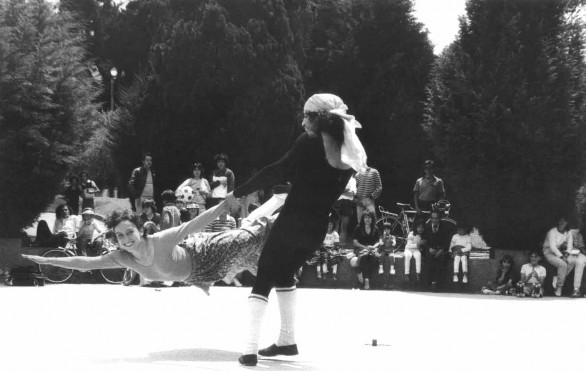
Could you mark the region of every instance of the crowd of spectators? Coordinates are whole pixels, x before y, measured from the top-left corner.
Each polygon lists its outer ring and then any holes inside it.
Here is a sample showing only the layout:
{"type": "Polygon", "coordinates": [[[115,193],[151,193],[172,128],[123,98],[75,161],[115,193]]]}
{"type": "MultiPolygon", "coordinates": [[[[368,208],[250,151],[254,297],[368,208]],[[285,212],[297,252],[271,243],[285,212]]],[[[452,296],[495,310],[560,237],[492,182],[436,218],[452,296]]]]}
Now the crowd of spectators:
{"type": "MultiPolygon", "coordinates": [[[[337,280],[338,265],[346,260],[355,273],[353,287],[369,290],[376,275],[381,275],[382,289],[391,289],[397,260],[402,258],[404,266],[402,281],[428,285],[431,290],[438,291],[446,284],[449,269],[454,283],[468,284],[468,270],[472,241],[470,235],[471,227],[459,222],[456,233],[441,222],[441,212],[433,209],[433,204],[447,197],[443,181],[434,174],[434,162],[429,160],[423,163],[423,176],[416,180],[413,190],[414,206],[418,213],[407,238],[392,235],[390,223],[385,223],[381,231],[376,225],[376,202],[383,190],[380,173],[372,166],[352,177],[333,208],[327,234],[322,246],[307,261],[307,269],[316,269],[317,280],[337,280]],[[358,223],[353,230],[349,230],[354,214],[358,223]],[[422,217],[421,211],[429,212],[429,222],[422,217]],[[416,277],[411,277],[413,264],[416,277]]],[[[235,175],[228,167],[228,156],[221,153],[214,157],[216,167],[206,179],[203,164],[197,162],[191,167],[190,176],[173,190],[167,189],[160,193],[163,206],[160,214],[155,201],[156,187],[152,153],[144,153],[141,167],[134,169],[127,185],[133,205],[143,222],[145,233],[150,234],[179,225],[220,202],[234,189],[235,175]]],[[[529,261],[518,270],[512,257],[507,255],[501,259],[494,280],[487,283],[480,291],[484,294],[493,294],[542,297],[547,271],[541,264],[544,260],[556,271],[552,285],[555,296],[560,296],[567,277],[574,270],[572,298],[581,296],[581,283],[586,262],[586,252],[584,248],[583,229],[570,231],[566,217],[559,217],[555,227],[548,231],[541,250],[530,253],[529,261]]],[[[104,231],[93,220],[94,195],[100,191],[96,183],[83,171],[79,178],[73,175],[63,195],[68,204],[57,207],[55,225],[51,231],[45,221],[38,223],[37,244],[48,246],[64,246],[76,239],[80,255],[87,255],[87,243],[98,241],[104,231]],[[80,199],[83,212],[81,218],[75,216],[79,213],[80,199]]],[[[205,232],[218,232],[239,227],[239,221],[267,199],[261,190],[241,200],[241,208],[222,214],[206,228],[205,232]]],[[[288,191],[286,186],[276,193],[288,191]]]]}

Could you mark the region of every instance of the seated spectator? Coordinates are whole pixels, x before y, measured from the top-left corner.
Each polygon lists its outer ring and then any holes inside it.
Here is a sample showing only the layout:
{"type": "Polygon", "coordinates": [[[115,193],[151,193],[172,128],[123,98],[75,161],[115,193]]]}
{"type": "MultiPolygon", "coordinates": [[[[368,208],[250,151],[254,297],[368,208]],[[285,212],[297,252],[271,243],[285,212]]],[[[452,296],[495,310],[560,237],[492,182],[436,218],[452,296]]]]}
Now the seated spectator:
{"type": "Polygon", "coordinates": [[[88,256],[88,247],[91,249],[90,256],[97,256],[101,253],[102,241],[100,238],[106,233],[106,228],[98,223],[94,219],[95,214],[92,208],[85,208],[82,213],[82,223],[77,233],[78,251],[79,255],[88,256]]]}
{"type": "MultiPolygon", "coordinates": [[[[317,275],[317,279],[326,279],[328,272],[328,262],[333,261],[329,254],[337,255],[335,251],[339,250],[339,244],[340,242],[338,233],[334,230],[334,222],[330,220],[328,223],[328,230],[321,247],[315,251],[311,259],[307,261],[307,266],[316,266],[317,275]]],[[[337,264],[331,268],[335,267],[337,272],[337,264]]]]}
{"type": "Polygon", "coordinates": [[[223,211],[221,215],[205,227],[205,232],[219,232],[237,228],[235,219],[230,215],[229,215],[227,211],[223,211]]]}
{"type": "Polygon", "coordinates": [[[584,269],[586,265],[586,250],[584,240],[584,236],[586,232],[586,226],[584,222],[582,222],[580,229],[573,231],[573,249],[570,253],[570,259],[576,258],[574,276],[574,290],[571,296],[572,298],[576,298],[582,296],[580,291],[584,269]]]}
{"type": "Polygon", "coordinates": [[[449,261],[449,251],[450,237],[445,225],[441,223],[441,216],[438,211],[434,210],[430,213],[430,223],[427,224],[421,238],[421,245],[424,256],[426,271],[426,275],[428,280],[431,285],[432,290],[438,291],[445,277],[446,273],[447,265],[449,261]]]}
{"type": "Polygon", "coordinates": [[[460,265],[462,266],[462,283],[468,283],[468,255],[472,248],[471,242],[471,238],[469,234],[470,230],[460,221],[457,226],[457,233],[452,238],[450,244],[450,251],[454,260],[453,271],[453,282],[458,282],[458,276],[460,265]]]}
{"type": "Polygon", "coordinates": [[[416,278],[418,283],[420,281],[421,265],[421,254],[420,250],[421,242],[421,237],[425,230],[424,226],[423,221],[419,220],[414,223],[415,225],[414,229],[410,232],[407,239],[407,243],[405,247],[404,256],[404,260],[405,268],[404,272],[405,276],[405,281],[409,282],[410,269],[411,263],[411,258],[415,258],[416,270],[416,278]]]}
{"type": "Polygon", "coordinates": [[[380,238],[378,229],[375,224],[374,214],[369,210],[365,210],[362,215],[359,224],[354,231],[354,255],[351,259],[351,265],[358,266],[360,271],[357,275],[358,281],[363,284],[365,290],[370,290],[370,282],[373,275],[376,272],[379,265],[379,259],[380,255],[378,251],[379,242],[380,238]]]}
{"type": "Polygon", "coordinates": [[[520,297],[530,296],[534,298],[539,298],[543,297],[543,285],[546,275],[546,269],[539,264],[541,260],[541,254],[535,251],[530,254],[530,262],[523,265],[520,272],[521,276],[520,280],[517,285],[517,296],[520,297]]]}
{"type": "Polygon", "coordinates": [[[39,221],[37,227],[37,231],[35,243],[36,246],[49,247],[65,247],[68,242],[74,240],[76,236],[77,226],[77,218],[70,215],[70,208],[66,205],[58,205],[55,212],[56,216],[52,233],[49,228],[47,222],[43,220],[39,221]]]}
{"type": "Polygon", "coordinates": [[[492,295],[507,295],[513,293],[518,279],[517,278],[514,268],[514,259],[509,255],[505,255],[500,261],[495,281],[489,281],[488,284],[481,289],[481,294],[492,295]]]}
{"type": "Polygon", "coordinates": [[[379,251],[381,255],[379,266],[379,274],[384,274],[384,261],[387,260],[389,261],[389,270],[388,274],[384,276],[383,289],[388,289],[390,285],[390,276],[395,274],[395,256],[393,255],[398,249],[395,236],[391,235],[391,224],[387,222],[383,224],[383,232],[380,239],[379,244],[379,251]]]}
{"type": "Polygon", "coordinates": [[[160,230],[161,216],[157,211],[158,211],[154,200],[146,199],[142,201],[142,212],[140,217],[142,223],[144,223],[143,227],[147,235],[152,235],[160,230]]]}
{"type": "Polygon", "coordinates": [[[179,209],[175,205],[176,198],[175,194],[172,190],[168,189],[162,192],[161,196],[164,206],[161,215],[161,230],[165,230],[174,227],[181,225],[180,213],[179,209]]]}
{"type": "MultiPolygon", "coordinates": [[[[577,255],[571,255],[569,251],[573,249],[573,236],[569,231],[567,219],[561,215],[557,220],[557,225],[550,230],[547,234],[543,246],[543,254],[546,260],[552,265],[557,268],[557,276],[554,278],[553,283],[555,290],[555,296],[561,296],[566,277],[574,268],[577,259],[577,255]]],[[[581,265],[585,264],[581,258],[581,265]]],[[[578,294],[580,287],[578,284],[578,294]]]]}

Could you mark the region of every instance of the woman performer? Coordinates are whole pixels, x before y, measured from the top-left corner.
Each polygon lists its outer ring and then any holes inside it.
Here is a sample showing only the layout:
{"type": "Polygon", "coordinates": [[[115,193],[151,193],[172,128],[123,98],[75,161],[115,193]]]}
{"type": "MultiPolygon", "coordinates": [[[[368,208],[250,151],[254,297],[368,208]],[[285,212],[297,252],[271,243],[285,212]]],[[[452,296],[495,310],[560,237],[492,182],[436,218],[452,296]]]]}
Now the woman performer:
{"type": "Polygon", "coordinates": [[[361,127],[354,117],[346,114],[347,107],[339,97],[331,94],[316,94],[309,98],[304,107],[304,119],[302,124],[306,132],[301,135],[290,150],[279,160],[263,169],[247,182],[226,197],[227,202],[236,203],[235,199],[267,186],[289,181],[293,184],[284,206],[270,231],[258,263],[258,274],[249,299],[249,331],[243,354],[239,359],[240,364],[251,366],[257,365],[257,353],[263,356],[288,355],[298,354],[294,331],[296,293],[294,279],[294,274],[322,243],[327,230],[329,211],[340,195],[354,172],[366,169],[366,155],[354,129],[361,127]],[[276,287],[281,319],[281,329],[278,341],[267,348],[257,351],[261,322],[267,306],[269,292],[276,287]]]}
{"type": "Polygon", "coordinates": [[[269,217],[284,204],[285,195],[275,195],[271,200],[257,209],[244,221],[242,228],[216,233],[199,233],[224,210],[225,203],[208,210],[194,219],[178,226],[148,236],[148,222],[142,225],[140,216],[133,214],[131,210],[115,211],[108,219],[108,226],[114,233],[120,248],[105,255],[94,257],[86,257],[48,258],[30,255],[22,256],[40,264],[48,264],[71,269],[84,270],[115,268],[123,267],[132,269],[148,280],[159,281],[182,281],[200,287],[207,293],[211,284],[222,279],[230,283],[237,273],[248,270],[255,274],[258,259],[271,222],[276,217],[269,217]]]}

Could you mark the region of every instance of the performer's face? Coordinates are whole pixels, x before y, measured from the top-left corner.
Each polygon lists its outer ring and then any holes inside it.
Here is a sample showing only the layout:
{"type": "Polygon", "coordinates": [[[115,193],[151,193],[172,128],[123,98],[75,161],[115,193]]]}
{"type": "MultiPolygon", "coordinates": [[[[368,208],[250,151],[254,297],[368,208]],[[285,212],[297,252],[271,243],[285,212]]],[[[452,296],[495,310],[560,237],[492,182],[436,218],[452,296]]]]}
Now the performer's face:
{"type": "Polygon", "coordinates": [[[114,231],[119,245],[122,249],[130,251],[136,251],[138,247],[139,243],[141,239],[141,235],[139,230],[134,223],[127,220],[124,220],[114,227],[114,231]]]}

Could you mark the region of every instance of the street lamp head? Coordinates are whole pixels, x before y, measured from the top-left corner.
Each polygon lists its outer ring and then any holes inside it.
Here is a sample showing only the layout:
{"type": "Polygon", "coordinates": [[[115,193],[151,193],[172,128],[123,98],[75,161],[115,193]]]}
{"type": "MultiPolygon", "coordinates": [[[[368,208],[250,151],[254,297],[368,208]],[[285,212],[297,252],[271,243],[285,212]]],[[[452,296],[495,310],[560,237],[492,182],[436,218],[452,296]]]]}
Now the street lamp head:
{"type": "Polygon", "coordinates": [[[116,78],[118,73],[118,70],[114,67],[112,67],[110,71],[111,76],[114,78],[116,78]]]}

